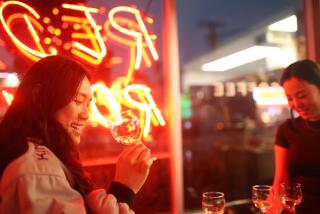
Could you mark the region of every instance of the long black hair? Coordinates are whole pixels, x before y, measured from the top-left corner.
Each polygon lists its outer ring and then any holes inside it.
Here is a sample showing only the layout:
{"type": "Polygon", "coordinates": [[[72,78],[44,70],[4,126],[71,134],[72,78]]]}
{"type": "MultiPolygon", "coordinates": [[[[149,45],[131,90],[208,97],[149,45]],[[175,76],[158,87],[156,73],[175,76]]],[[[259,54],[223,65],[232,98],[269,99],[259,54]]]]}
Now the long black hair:
{"type": "Polygon", "coordinates": [[[303,80],[320,88],[320,68],[318,64],[311,60],[305,59],[303,60],[297,61],[289,65],[283,72],[280,81],[280,82],[283,87],[284,82],[292,78],[293,77],[303,80]]]}
{"type": "Polygon", "coordinates": [[[61,124],[52,118],[55,112],[68,104],[75,96],[84,78],[89,77],[86,69],[76,62],[68,58],[60,56],[48,56],[35,63],[26,74],[22,80],[15,94],[15,98],[4,116],[0,125],[0,178],[4,170],[9,163],[24,153],[27,149],[27,138],[40,139],[39,142],[49,148],[66,166],[73,176],[73,187],[77,190],[84,196],[91,190],[91,185],[86,176],[80,162],[78,150],[61,124]]]}

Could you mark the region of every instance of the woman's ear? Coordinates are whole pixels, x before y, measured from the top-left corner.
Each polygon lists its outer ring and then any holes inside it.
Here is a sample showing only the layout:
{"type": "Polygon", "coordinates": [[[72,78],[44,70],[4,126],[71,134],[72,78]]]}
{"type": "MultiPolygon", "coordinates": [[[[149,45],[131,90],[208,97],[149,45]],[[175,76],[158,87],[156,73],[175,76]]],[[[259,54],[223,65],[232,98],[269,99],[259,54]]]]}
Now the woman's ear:
{"type": "Polygon", "coordinates": [[[32,90],[32,101],[35,105],[37,103],[39,94],[41,88],[41,84],[37,83],[39,84],[36,84],[32,90]]]}

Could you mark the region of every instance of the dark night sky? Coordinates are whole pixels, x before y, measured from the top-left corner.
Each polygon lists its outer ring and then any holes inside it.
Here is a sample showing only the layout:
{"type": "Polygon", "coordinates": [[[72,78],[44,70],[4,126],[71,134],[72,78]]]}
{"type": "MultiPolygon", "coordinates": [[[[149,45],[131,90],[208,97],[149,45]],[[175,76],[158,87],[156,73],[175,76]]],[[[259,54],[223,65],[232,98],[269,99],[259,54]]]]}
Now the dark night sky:
{"type": "Polygon", "coordinates": [[[213,21],[221,24],[216,30],[218,46],[231,36],[241,32],[247,28],[252,26],[268,18],[272,17],[272,15],[291,8],[295,11],[299,8],[302,9],[302,0],[270,0],[266,1],[252,0],[177,0],[179,40],[180,57],[180,61],[182,65],[187,62],[206,53],[211,50],[210,41],[209,43],[208,37],[209,27],[199,27],[199,22],[204,22],[213,21]]]}

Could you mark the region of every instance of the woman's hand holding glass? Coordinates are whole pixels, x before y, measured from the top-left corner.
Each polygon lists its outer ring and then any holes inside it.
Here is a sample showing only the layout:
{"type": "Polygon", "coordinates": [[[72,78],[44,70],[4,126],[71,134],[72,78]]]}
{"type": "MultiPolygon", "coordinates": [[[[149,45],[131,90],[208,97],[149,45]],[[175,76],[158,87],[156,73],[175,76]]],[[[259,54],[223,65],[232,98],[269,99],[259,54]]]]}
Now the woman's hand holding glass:
{"type": "Polygon", "coordinates": [[[119,157],[116,169],[115,181],[123,184],[130,188],[136,193],[138,192],[144,183],[149,173],[149,170],[155,158],[151,157],[150,150],[144,144],[140,143],[141,133],[141,129],[138,117],[131,111],[129,110],[123,112],[120,114],[113,117],[109,122],[110,130],[113,137],[116,141],[121,143],[127,145],[122,152],[119,157]]]}
{"type": "Polygon", "coordinates": [[[155,158],[151,157],[150,150],[145,145],[141,143],[142,144],[135,144],[127,146],[124,149],[120,154],[116,168],[115,181],[123,184],[130,188],[136,193],[138,192],[144,183],[149,173],[149,170],[155,158]]]}

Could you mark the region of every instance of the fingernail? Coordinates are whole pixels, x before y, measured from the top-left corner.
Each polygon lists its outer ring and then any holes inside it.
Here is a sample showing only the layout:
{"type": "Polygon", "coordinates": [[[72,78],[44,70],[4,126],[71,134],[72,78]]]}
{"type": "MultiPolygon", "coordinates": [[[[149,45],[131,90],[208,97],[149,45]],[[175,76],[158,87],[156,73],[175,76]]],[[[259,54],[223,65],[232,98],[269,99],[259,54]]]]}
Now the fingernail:
{"type": "Polygon", "coordinates": [[[156,159],[157,158],[150,158],[147,162],[147,164],[149,167],[153,164],[156,159]]]}

